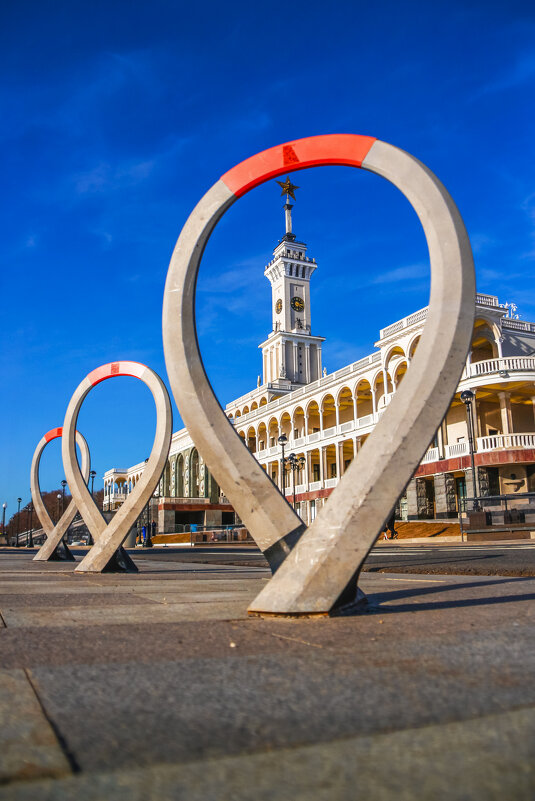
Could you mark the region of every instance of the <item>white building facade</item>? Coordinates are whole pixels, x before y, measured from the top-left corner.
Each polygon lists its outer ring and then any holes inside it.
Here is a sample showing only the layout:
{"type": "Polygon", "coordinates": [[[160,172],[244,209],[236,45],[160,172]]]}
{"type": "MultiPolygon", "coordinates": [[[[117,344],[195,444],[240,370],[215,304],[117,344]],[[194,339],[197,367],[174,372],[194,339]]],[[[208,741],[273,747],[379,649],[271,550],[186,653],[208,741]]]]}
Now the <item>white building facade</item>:
{"type": "MultiPolygon", "coordinates": [[[[401,383],[415,353],[427,315],[425,307],[381,330],[373,351],[367,356],[328,375],[322,367],[322,337],[313,334],[310,307],[311,280],[317,265],[292,232],[291,205],[286,202],[286,232],[264,272],[272,287],[272,331],[262,345],[263,379],[253,391],[227,404],[225,412],[250,450],[306,522],[310,523],[371,432],[401,383]],[[285,456],[294,453],[301,465],[295,471],[282,470],[282,449],[278,438],[286,435],[285,456]]],[[[497,296],[478,294],[472,344],[460,383],[446,415],[396,510],[402,519],[456,519],[462,497],[474,497],[466,410],[459,393],[469,388],[473,393],[476,494],[489,495],[535,491],[535,323],[520,321],[511,315],[511,306],[500,304],[497,296]]],[[[185,428],[173,435],[168,464],[160,484],[158,502],[159,531],[171,532],[192,524],[208,526],[234,523],[233,510],[204,464],[185,428]]],[[[110,469],[104,476],[104,510],[117,509],[142,474],[144,462],[125,470],[110,469]]]]}

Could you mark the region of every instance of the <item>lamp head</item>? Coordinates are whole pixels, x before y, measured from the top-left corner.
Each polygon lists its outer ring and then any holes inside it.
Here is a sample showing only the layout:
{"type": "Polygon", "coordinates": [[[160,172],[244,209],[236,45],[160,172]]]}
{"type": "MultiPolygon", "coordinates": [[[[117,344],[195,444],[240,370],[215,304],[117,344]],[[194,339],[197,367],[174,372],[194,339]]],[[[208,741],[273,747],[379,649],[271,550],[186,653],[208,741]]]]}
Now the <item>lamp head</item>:
{"type": "Polygon", "coordinates": [[[470,405],[474,398],[474,393],[470,390],[469,389],[462,392],[461,391],[460,397],[461,401],[467,405],[470,405]]]}
{"type": "Polygon", "coordinates": [[[287,443],[287,436],[284,434],[283,434],[278,437],[278,441],[280,445],[283,445],[287,443]]]}

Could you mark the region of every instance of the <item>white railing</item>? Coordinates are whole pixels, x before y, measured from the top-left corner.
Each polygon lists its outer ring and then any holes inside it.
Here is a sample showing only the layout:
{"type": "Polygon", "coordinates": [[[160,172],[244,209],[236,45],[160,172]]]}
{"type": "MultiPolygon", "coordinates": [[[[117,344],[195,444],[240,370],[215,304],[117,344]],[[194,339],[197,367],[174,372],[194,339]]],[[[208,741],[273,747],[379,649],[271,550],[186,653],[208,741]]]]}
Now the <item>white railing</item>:
{"type": "Polygon", "coordinates": [[[296,494],[299,494],[304,493],[308,491],[308,485],[306,484],[298,484],[300,485],[296,485],[295,490],[296,494]]]}
{"type": "Polygon", "coordinates": [[[292,441],[292,446],[295,447],[299,447],[305,444],[306,440],[306,437],[302,436],[292,441]]]}
{"type": "MultiPolygon", "coordinates": [[[[420,322],[426,318],[428,313],[428,306],[390,325],[385,328],[380,330],[380,341],[391,335],[411,326],[418,322],[420,322]]],[[[499,305],[498,297],[479,293],[476,293],[476,304],[480,305],[498,307],[499,305]]],[[[521,323],[521,326],[530,325],[529,323],[521,323]]],[[[515,323],[520,321],[515,321],[507,320],[508,324],[510,321],[515,323]]],[[[521,330],[530,330],[523,328],[521,330]]]]}
{"type": "Polygon", "coordinates": [[[345,433],[352,430],[353,429],[355,424],[354,421],[347,421],[349,422],[342,423],[340,426],[340,431],[341,433],[345,433]]]}
{"type": "Polygon", "coordinates": [[[476,296],[476,304],[490,306],[495,307],[499,306],[498,296],[492,296],[487,294],[477,293],[476,296]]]}
{"type": "Polygon", "coordinates": [[[445,446],[445,455],[447,459],[456,457],[470,453],[469,452],[469,447],[467,441],[462,441],[460,442],[445,446]]]}
{"type": "Polygon", "coordinates": [[[320,481],[314,481],[316,482],[311,482],[309,485],[309,491],[314,491],[318,490],[322,488],[322,482],[320,481]]]}
{"type": "Polygon", "coordinates": [[[334,478],[328,479],[324,481],[324,484],[325,488],[331,488],[335,487],[338,482],[338,478],[334,478]]]}
{"type": "Polygon", "coordinates": [[[438,461],[439,457],[439,451],[438,447],[433,447],[428,450],[421,461],[422,465],[423,464],[431,462],[438,461]]]}
{"type": "Polygon", "coordinates": [[[307,439],[308,443],[312,443],[317,441],[319,440],[321,436],[321,432],[315,432],[313,433],[308,435],[307,439]]]}
{"type": "Polygon", "coordinates": [[[371,425],[375,422],[375,417],[373,413],[360,418],[358,418],[356,422],[356,427],[359,428],[371,425]]]}
{"type": "Polygon", "coordinates": [[[521,433],[517,434],[499,434],[477,438],[477,450],[481,452],[500,449],[521,448],[535,448],[535,434],[531,433],[521,433]]]}
{"type": "MultiPolygon", "coordinates": [[[[211,503],[209,498],[201,497],[178,497],[166,496],[159,499],[161,503],[170,503],[182,505],[193,504],[197,505],[202,504],[209,504],[211,503]]],[[[229,501],[223,501],[227,503],[229,501]]]]}
{"type": "Polygon", "coordinates": [[[470,365],[464,377],[472,377],[499,372],[516,372],[520,371],[527,372],[535,372],[535,358],[525,357],[503,357],[474,363],[470,365]]]}
{"type": "Polygon", "coordinates": [[[508,328],[514,330],[524,331],[531,332],[535,332],[535,324],[528,322],[506,318],[502,320],[502,327],[508,328]]]}
{"type": "Polygon", "coordinates": [[[333,436],[336,434],[336,426],[334,426],[323,430],[323,437],[325,438],[333,436]]]}

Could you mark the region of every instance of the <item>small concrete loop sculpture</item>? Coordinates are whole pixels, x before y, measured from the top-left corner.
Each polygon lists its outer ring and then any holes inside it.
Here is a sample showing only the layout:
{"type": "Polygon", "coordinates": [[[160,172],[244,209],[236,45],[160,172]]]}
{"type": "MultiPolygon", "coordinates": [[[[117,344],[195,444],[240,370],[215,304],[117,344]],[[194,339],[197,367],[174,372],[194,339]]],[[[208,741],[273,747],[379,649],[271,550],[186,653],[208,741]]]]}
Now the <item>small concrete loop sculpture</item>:
{"type": "Polygon", "coordinates": [[[165,466],[170,446],[172,430],[172,412],[168,392],[160,377],[149,368],[137,362],[124,361],[103,365],[89,374],[81,383],[73,394],[66,413],[63,429],[62,452],[65,474],[75,502],[96,543],[76,568],[74,572],[137,572],[137,568],[125,550],[121,547],[129,531],[151,498],[165,466]],[[132,492],[108,524],[92,498],[78,466],[75,447],[75,431],[79,412],[84,400],[92,388],[106,379],[120,376],[128,376],[140,379],[151,391],[156,405],[157,419],[155,437],[151,453],[142,475],[132,492]]]}
{"type": "Polygon", "coordinates": [[[251,605],[249,613],[304,615],[332,613],[355,602],[359,596],[357,581],[361,566],[444,416],[461,374],[470,342],[474,316],[475,284],[472,254],[466,230],[454,202],[437,178],[420,162],[402,150],[370,137],[351,135],[329,135],[298,140],[261,152],[228,171],[201,199],[184,226],[172,256],[166,284],[163,309],[164,350],[171,387],[185,423],[203,458],[276,572],[251,605]],[[204,247],[216,223],[237,199],[262,182],[295,170],[321,165],[346,165],[360,167],[388,179],[408,198],[422,223],[430,252],[431,284],[428,318],[409,371],[374,429],[308,530],[246,447],[226,417],[214,395],[203,368],[197,342],[194,315],[196,278],[204,247]]]}
{"type": "MultiPolygon", "coordinates": [[[[72,499],[56,525],[51,520],[42,498],[39,479],[39,469],[41,457],[46,445],[54,439],[62,437],[62,427],[51,430],[45,434],[38,444],[33,457],[31,468],[31,492],[34,508],[47,538],[34,557],[34,561],[74,561],[74,557],[63,538],[78,511],[75,503],[72,499]]],[[[82,463],[81,472],[86,483],[89,477],[90,465],[90,457],[89,450],[86,440],[80,433],[76,431],[76,442],[80,448],[82,457],[82,463]]]]}

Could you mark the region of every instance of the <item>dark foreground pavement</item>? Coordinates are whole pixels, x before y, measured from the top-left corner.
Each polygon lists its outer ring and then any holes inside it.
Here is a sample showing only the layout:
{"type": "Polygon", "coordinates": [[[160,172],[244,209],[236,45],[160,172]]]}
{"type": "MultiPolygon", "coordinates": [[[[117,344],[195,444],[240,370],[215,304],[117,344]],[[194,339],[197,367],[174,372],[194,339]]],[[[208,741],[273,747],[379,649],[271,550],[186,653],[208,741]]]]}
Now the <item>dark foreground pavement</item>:
{"type": "Polygon", "coordinates": [[[136,801],[151,799],[256,799],[396,799],[533,799],[535,792],[535,578],[363,574],[361,585],[370,599],[369,613],[356,617],[304,620],[246,618],[246,607],[269,576],[263,568],[171,561],[164,554],[138,559],[143,572],[136,575],[74,576],[71,565],[31,563],[31,554],[4,550],[0,557],[0,799],[126,799],[136,801]]]}

